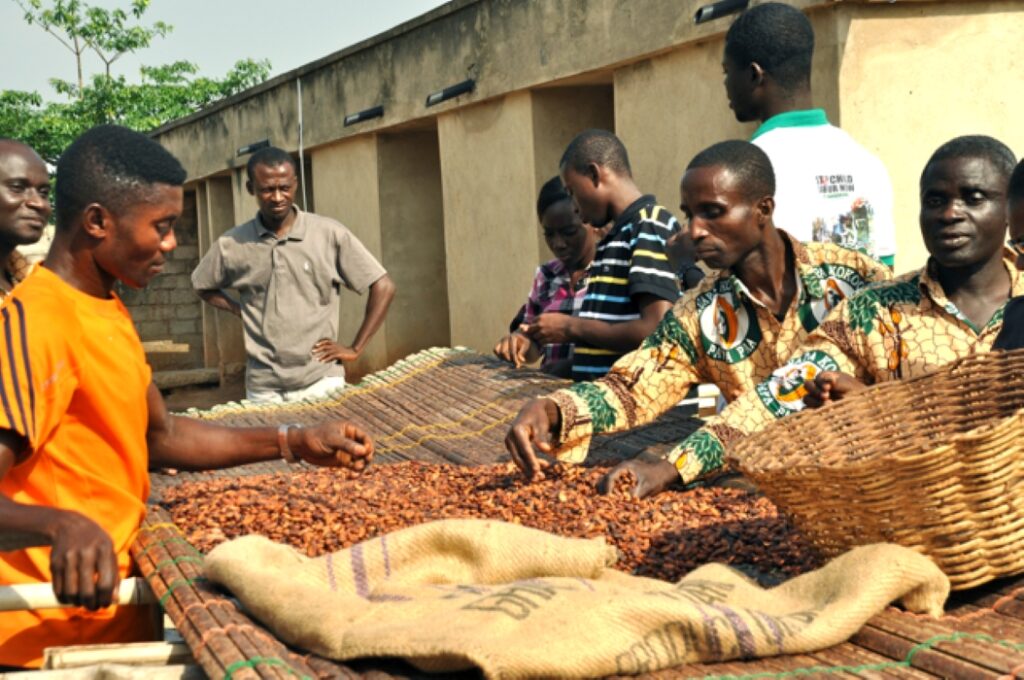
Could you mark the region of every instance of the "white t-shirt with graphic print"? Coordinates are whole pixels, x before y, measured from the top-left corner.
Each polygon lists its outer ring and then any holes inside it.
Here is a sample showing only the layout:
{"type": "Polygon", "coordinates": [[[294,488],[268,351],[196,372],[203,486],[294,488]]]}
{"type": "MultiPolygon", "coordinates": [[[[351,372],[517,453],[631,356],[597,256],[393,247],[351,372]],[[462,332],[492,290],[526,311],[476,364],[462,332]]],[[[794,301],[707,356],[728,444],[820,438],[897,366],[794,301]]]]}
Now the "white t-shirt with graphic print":
{"type": "Polygon", "coordinates": [[[893,214],[893,190],[887,170],[881,161],[858,143],[846,131],[829,124],[823,109],[782,113],[769,119],[755,133],[751,141],[768,155],[776,175],[776,195],[775,224],[802,241],[831,242],[864,252],[891,265],[895,250],[895,228],[893,214]]]}

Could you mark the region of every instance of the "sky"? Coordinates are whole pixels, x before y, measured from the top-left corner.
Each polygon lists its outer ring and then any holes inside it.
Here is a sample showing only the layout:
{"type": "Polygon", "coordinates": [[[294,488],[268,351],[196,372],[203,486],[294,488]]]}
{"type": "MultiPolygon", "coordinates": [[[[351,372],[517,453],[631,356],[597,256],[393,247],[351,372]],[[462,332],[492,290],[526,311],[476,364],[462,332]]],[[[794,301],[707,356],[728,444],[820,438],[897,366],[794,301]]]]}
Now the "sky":
{"type": "MultiPolygon", "coordinates": [[[[271,78],[384,31],[443,4],[442,0],[302,0],[295,2],[260,0],[153,0],[143,19],[144,25],[160,21],[173,25],[173,31],[165,38],[156,38],[150,47],[136,54],[125,55],[114,64],[113,72],[136,81],[140,64],[159,65],[184,60],[196,63],[204,76],[221,78],[240,58],[269,59],[272,65],[271,78]]],[[[58,99],[48,82],[52,76],[72,81],[76,78],[74,55],[36,25],[28,25],[23,18],[23,12],[15,0],[0,0],[0,24],[3,34],[0,40],[0,89],[37,91],[46,99],[58,99]]],[[[112,8],[129,6],[128,0],[86,0],[87,4],[112,8]]],[[[91,54],[84,64],[85,75],[102,71],[102,62],[91,54]]]]}

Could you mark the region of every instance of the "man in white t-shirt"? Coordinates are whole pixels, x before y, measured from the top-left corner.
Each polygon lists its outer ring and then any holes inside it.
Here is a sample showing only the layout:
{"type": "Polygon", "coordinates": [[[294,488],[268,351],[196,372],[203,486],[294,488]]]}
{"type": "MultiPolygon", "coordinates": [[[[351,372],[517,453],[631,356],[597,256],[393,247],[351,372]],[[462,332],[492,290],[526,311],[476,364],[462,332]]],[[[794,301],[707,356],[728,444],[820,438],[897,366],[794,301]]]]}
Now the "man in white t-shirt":
{"type": "Polygon", "coordinates": [[[777,180],[775,223],[802,241],[829,241],[867,253],[892,267],[895,254],[895,227],[893,219],[893,194],[889,176],[882,162],[842,130],[830,124],[823,109],[812,108],[810,77],[815,35],[809,21],[801,11],[781,3],[763,3],[743,12],[726,34],[723,63],[726,93],[737,120],[744,122],[759,120],[763,122],[750,140],[768,154],[777,180]]]}

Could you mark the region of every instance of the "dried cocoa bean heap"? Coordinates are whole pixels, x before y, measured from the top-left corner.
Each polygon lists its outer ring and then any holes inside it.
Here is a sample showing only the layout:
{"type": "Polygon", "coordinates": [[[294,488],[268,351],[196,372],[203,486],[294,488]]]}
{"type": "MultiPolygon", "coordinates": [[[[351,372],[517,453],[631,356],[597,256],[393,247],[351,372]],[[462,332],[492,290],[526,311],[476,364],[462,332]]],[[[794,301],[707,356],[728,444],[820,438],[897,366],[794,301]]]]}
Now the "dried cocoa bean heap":
{"type": "Polygon", "coordinates": [[[733,564],[769,582],[814,568],[819,562],[804,539],[782,518],[774,505],[764,497],[744,490],[712,487],[667,492],[647,500],[633,499],[625,490],[630,486],[620,482],[609,497],[596,494],[595,484],[608,469],[554,465],[547,469],[545,481],[525,484],[511,464],[471,467],[410,462],[376,466],[362,474],[328,470],[187,482],[166,491],[163,501],[188,539],[203,552],[226,540],[254,532],[291,545],[312,556],[333,552],[369,538],[420,523],[447,518],[496,518],[572,537],[604,537],[622,552],[617,569],[674,582],[700,564],[715,561],[733,564]]]}

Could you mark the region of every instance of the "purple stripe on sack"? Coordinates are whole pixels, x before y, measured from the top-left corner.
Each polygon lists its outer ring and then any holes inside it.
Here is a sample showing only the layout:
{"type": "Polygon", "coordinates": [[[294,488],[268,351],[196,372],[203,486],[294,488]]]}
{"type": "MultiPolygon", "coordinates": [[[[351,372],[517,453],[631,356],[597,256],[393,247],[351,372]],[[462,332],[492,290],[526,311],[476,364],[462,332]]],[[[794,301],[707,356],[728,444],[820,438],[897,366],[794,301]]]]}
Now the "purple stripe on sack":
{"type": "Polygon", "coordinates": [[[753,612],[759,620],[765,623],[772,633],[779,654],[783,652],[784,635],[781,629],[777,624],[773,617],[763,613],[764,612],[753,612]]]}
{"type": "Polygon", "coordinates": [[[390,567],[389,556],[387,545],[386,534],[380,537],[382,554],[384,563],[385,578],[389,578],[391,573],[390,567]]]}
{"type": "Polygon", "coordinates": [[[737,639],[741,654],[743,659],[747,659],[754,658],[756,651],[756,644],[754,638],[750,629],[747,625],[737,613],[729,607],[717,605],[710,605],[716,610],[722,613],[732,627],[737,639]]]}
{"type": "Polygon", "coordinates": [[[585,586],[590,591],[594,592],[597,590],[593,586],[587,579],[581,578],[576,579],[585,586]]]}
{"type": "Polygon", "coordinates": [[[701,604],[694,603],[696,608],[700,613],[703,619],[705,636],[706,636],[708,649],[712,661],[722,660],[722,650],[716,627],[716,617],[709,616],[701,604]]]}
{"type": "Polygon", "coordinates": [[[369,588],[363,551],[363,544],[360,543],[353,546],[350,553],[351,557],[351,566],[355,582],[356,590],[357,595],[368,600],[369,588]]]}
{"type": "Polygon", "coordinates": [[[337,587],[333,564],[333,553],[329,553],[326,557],[326,571],[327,573],[329,586],[332,591],[336,591],[337,587]]]}

